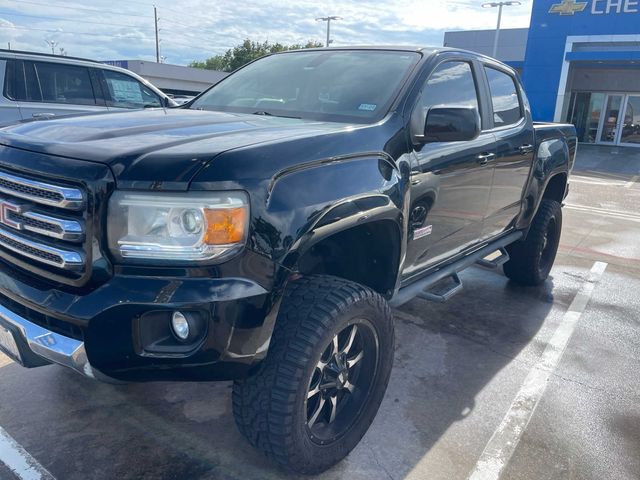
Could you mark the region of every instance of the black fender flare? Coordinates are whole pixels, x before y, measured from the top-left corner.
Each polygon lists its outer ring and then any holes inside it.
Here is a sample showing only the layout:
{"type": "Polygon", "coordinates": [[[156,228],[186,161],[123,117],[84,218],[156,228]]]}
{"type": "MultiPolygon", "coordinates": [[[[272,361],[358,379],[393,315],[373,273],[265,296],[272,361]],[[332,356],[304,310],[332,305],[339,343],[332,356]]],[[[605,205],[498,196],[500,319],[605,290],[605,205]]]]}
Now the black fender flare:
{"type": "Polygon", "coordinates": [[[518,227],[525,229],[525,236],[528,231],[531,221],[537,212],[544,197],[546,190],[553,179],[559,175],[564,175],[568,180],[570,160],[570,148],[569,144],[564,136],[557,136],[542,140],[536,151],[529,182],[525,191],[522,211],[517,223],[518,227]]]}
{"type": "Polygon", "coordinates": [[[274,283],[269,300],[270,306],[260,334],[262,347],[257,353],[254,361],[260,361],[266,354],[287,284],[298,277],[299,260],[309,249],[332,236],[357,227],[385,222],[394,229],[398,245],[397,249],[398,255],[395,271],[395,288],[399,287],[400,271],[406,248],[405,242],[407,227],[408,192],[409,170],[405,172],[385,153],[375,152],[306,163],[276,174],[269,185],[264,208],[254,220],[253,250],[269,257],[275,264],[274,283]],[[341,179],[338,188],[324,188],[328,177],[341,179]]]}

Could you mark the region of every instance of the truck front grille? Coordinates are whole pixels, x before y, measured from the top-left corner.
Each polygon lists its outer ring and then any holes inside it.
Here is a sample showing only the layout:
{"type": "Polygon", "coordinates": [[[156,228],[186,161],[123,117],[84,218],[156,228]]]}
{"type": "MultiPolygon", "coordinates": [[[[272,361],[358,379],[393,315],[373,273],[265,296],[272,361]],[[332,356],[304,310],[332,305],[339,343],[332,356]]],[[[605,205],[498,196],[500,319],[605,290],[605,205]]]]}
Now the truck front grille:
{"type": "Polygon", "coordinates": [[[86,218],[87,192],[83,189],[51,183],[0,170],[0,250],[21,260],[25,260],[37,266],[42,264],[55,269],[57,273],[67,273],[73,277],[81,277],[87,261],[84,243],[86,239],[86,218]]]}

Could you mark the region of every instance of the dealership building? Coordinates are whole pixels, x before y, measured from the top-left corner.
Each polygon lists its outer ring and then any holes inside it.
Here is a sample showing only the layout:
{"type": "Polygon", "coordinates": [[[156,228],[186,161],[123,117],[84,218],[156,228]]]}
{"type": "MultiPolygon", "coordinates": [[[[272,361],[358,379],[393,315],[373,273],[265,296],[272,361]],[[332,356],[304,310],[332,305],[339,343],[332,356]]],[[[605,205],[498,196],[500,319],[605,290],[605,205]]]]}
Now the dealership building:
{"type": "MultiPolygon", "coordinates": [[[[535,120],[575,123],[581,142],[615,145],[640,146],[640,0],[534,0],[531,21],[528,29],[507,29],[500,32],[497,57],[516,68],[521,74],[531,104],[535,120]]],[[[492,55],[495,31],[478,31],[446,32],[444,45],[477,51],[488,55],[492,55]]]]}
{"type": "Polygon", "coordinates": [[[183,95],[197,95],[203,91],[227,76],[229,74],[225,72],[160,63],[138,60],[109,60],[101,62],[111,65],[127,69],[139,75],[147,80],[163,91],[168,94],[183,95]]]}

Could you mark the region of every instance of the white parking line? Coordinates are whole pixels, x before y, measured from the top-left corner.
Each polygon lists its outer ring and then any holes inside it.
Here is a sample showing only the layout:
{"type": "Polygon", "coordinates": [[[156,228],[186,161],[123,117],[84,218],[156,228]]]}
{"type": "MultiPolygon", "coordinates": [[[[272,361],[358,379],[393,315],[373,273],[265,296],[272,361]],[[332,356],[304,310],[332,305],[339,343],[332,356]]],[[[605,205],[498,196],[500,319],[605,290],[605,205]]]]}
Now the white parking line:
{"type": "Polygon", "coordinates": [[[0,426],[0,462],[7,466],[20,480],[55,480],[53,476],[41,465],[0,426]]]}
{"type": "Polygon", "coordinates": [[[0,353],[0,368],[1,368],[12,363],[13,363],[12,360],[1,352],[0,353]]]}
{"type": "Polygon", "coordinates": [[[550,377],[555,370],[575,329],[577,323],[590,299],[596,284],[602,276],[607,266],[605,262],[596,262],[591,269],[589,277],[575,297],[556,330],[539,360],[529,373],[501,423],[489,441],[481,455],[474,469],[469,476],[469,480],[498,480],[516,448],[537,406],[545,391],[550,377]]]}
{"type": "Polygon", "coordinates": [[[640,215],[629,212],[608,209],[604,208],[587,206],[578,205],[566,203],[565,206],[566,209],[574,210],[598,216],[602,216],[614,218],[618,219],[629,220],[635,222],[640,222],[640,215]]]}
{"type": "Polygon", "coordinates": [[[593,185],[604,186],[625,186],[627,182],[624,180],[612,180],[590,177],[585,177],[577,175],[572,175],[569,183],[577,183],[593,185]]]}

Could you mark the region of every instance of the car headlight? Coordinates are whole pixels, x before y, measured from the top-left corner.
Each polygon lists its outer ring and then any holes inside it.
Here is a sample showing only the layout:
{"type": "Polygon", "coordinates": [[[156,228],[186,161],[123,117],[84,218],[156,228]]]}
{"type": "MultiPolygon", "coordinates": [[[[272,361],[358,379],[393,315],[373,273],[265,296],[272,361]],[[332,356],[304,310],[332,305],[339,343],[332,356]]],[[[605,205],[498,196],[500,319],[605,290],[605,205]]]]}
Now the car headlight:
{"type": "Polygon", "coordinates": [[[109,250],[119,260],[133,259],[184,262],[204,262],[223,258],[236,252],[244,246],[247,236],[249,217],[249,207],[248,196],[243,192],[221,192],[155,193],[116,191],[111,197],[109,205],[108,224],[109,250]]]}

